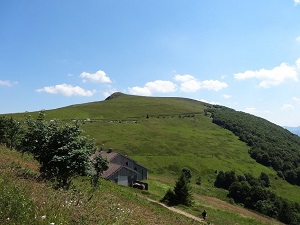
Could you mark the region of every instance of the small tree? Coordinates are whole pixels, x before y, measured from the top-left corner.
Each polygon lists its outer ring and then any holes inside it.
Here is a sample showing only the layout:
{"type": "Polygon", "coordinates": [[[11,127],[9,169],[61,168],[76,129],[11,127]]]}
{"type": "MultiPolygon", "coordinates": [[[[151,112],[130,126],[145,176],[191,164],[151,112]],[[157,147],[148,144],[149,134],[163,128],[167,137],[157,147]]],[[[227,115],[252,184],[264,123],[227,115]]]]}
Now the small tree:
{"type": "Polygon", "coordinates": [[[11,118],[7,120],[7,124],[6,137],[7,144],[10,149],[16,148],[20,143],[21,139],[21,137],[23,134],[24,130],[20,123],[21,122],[19,122],[11,117],[11,118]]]}
{"type": "Polygon", "coordinates": [[[192,193],[190,182],[186,175],[186,174],[183,169],[180,176],[176,182],[175,185],[174,190],[173,192],[170,188],[167,192],[161,201],[165,202],[168,204],[173,205],[182,204],[187,206],[191,206],[193,198],[192,193]]]}
{"type": "Polygon", "coordinates": [[[21,144],[22,151],[31,153],[40,164],[40,168],[41,176],[44,178],[55,182],[57,187],[61,187],[67,189],[70,187],[72,178],[77,175],[89,175],[92,169],[93,165],[89,156],[95,151],[94,143],[92,141],[80,136],[81,131],[78,124],[72,125],[66,124],[62,124],[58,121],[44,121],[45,112],[41,112],[35,121],[28,117],[26,119],[27,129],[21,144]]]}
{"type": "Polygon", "coordinates": [[[189,181],[186,177],[184,173],[182,172],[178,180],[176,181],[174,189],[174,193],[176,197],[176,203],[178,204],[182,204],[188,206],[190,206],[192,203],[192,199],[193,199],[192,195],[191,188],[189,181]]]}
{"type": "Polygon", "coordinates": [[[92,177],[91,182],[93,186],[97,186],[99,182],[99,179],[102,173],[109,168],[108,165],[108,161],[99,155],[92,160],[92,161],[94,169],[94,174],[92,174],[92,177]]]}
{"type": "Polygon", "coordinates": [[[190,170],[191,169],[185,168],[184,169],[183,167],[182,172],[186,178],[189,183],[191,179],[192,178],[192,174],[190,170]]]}
{"type": "Polygon", "coordinates": [[[270,187],[270,181],[269,177],[266,173],[262,172],[261,173],[259,179],[263,186],[266,187],[270,187]]]}
{"type": "Polygon", "coordinates": [[[23,133],[23,128],[19,122],[11,117],[12,118],[7,119],[7,118],[3,116],[1,117],[0,118],[0,143],[4,144],[11,149],[16,148],[19,144],[21,140],[21,137],[23,133]]]}

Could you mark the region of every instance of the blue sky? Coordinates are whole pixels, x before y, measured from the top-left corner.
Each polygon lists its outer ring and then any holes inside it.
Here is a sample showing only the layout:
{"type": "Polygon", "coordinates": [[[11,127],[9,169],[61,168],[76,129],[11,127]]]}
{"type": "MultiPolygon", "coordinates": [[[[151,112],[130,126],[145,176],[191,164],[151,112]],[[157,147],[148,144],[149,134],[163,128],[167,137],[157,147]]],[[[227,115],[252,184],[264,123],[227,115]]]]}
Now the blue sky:
{"type": "Polygon", "coordinates": [[[186,1],[170,0],[153,0],[149,1],[131,0],[91,0],[87,1],[79,0],[68,1],[64,0],[1,0],[0,5],[0,96],[2,104],[0,113],[11,113],[56,108],[74,104],[103,100],[113,92],[118,91],[129,94],[151,96],[168,96],[185,97],[222,105],[262,117],[282,126],[300,126],[300,4],[300,0],[274,0],[270,1],[254,0],[249,1],[243,0],[190,0],[186,1]]]}

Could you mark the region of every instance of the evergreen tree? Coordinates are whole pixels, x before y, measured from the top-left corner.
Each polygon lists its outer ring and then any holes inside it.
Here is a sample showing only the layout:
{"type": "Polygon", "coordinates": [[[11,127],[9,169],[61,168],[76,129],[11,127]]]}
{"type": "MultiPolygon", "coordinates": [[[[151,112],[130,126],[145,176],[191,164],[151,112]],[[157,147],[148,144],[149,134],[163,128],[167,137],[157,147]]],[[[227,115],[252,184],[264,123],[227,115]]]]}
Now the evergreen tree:
{"type": "Polygon", "coordinates": [[[184,173],[183,171],[180,176],[176,182],[175,185],[174,189],[174,193],[176,197],[176,203],[178,204],[182,204],[188,206],[189,206],[192,204],[192,200],[193,198],[190,184],[189,179],[188,180],[184,173]]]}

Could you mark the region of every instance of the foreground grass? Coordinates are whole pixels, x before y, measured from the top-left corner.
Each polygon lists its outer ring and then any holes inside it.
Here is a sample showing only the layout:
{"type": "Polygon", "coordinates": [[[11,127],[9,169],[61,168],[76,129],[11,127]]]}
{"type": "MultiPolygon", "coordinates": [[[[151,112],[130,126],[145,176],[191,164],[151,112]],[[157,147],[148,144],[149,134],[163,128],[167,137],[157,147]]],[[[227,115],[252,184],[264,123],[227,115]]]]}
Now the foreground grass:
{"type": "MultiPolygon", "coordinates": [[[[69,191],[59,190],[54,190],[51,185],[38,180],[38,166],[34,160],[28,155],[21,156],[18,152],[11,151],[0,146],[0,224],[76,224],[182,224],[196,224],[196,222],[188,218],[170,211],[154,203],[150,203],[145,199],[148,197],[158,199],[163,196],[164,192],[169,186],[150,176],[150,192],[145,192],[126,187],[119,186],[104,180],[101,181],[101,186],[95,189],[90,186],[89,179],[83,177],[75,179],[73,188],[69,191]]],[[[200,200],[196,198],[194,206],[190,208],[180,206],[178,207],[198,217],[204,208],[210,212],[206,221],[215,224],[241,224],[245,225],[256,224],[266,224],[250,218],[244,217],[238,214],[221,209],[200,200]]],[[[166,178],[163,180],[172,185],[173,179],[166,178]]]]}
{"type": "Polygon", "coordinates": [[[89,179],[85,178],[79,178],[74,181],[74,187],[69,191],[59,190],[55,190],[48,184],[37,180],[38,173],[33,168],[37,165],[28,157],[22,157],[15,152],[13,153],[6,149],[0,147],[0,167],[1,171],[0,180],[0,224],[52,224],[109,224],[193,224],[193,221],[181,215],[173,213],[168,210],[149,203],[143,198],[139,197],[137,190],[125,187],[121,187],[110,182],[102,180],[100,188],[92,189],[89,183],[89,179]]]}

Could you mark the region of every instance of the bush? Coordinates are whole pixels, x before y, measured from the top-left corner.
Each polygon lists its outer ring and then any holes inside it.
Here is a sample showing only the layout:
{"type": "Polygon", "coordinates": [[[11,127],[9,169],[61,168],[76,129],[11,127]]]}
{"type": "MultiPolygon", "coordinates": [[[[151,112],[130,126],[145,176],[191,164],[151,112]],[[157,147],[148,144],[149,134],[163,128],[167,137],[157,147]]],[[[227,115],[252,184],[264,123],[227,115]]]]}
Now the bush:
{"type": "Polygon", "coordinates": [[[27,130],[20,146],[22,151],[31,153],[36,160],[40,163],[40,172],[42,177],[46,179],[54,182],[57,188],[61,188],[68,189],[72,182],[72,177],[79,175],[90,175],[93,170],[93,164],[90,158],[91,154],[95,152],[95,149],[93,141],[80,136],[81,131],[77,123],[73,125],[66,124],[62,124],[58,121],[44,121],[44,112],[40,112],[39,117],[35,121],[28,117],[26,118],[27,130]]]}

